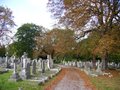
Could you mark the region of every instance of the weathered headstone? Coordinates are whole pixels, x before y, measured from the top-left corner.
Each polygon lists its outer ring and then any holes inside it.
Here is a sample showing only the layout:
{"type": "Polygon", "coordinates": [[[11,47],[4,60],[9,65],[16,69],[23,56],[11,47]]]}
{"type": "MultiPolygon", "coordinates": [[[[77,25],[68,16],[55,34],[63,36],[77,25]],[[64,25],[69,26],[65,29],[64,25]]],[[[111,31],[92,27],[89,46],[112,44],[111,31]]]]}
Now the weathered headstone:
{"type": "Polygon", "coordinates": [[[30,63],[28,62],[26,66],[26,79],[30,79],[30,75],[31,77],[30,72],[30,63]]]}
{"type": "Polygon", "coordinates": [[[47,66],[50,71],[50,62],[49,55],[47,55],[47,66]]]}
{"type": "Polygon", "coordinates": [[[97,67],[96,71],[98,75],[102,75],[103,74],[102,69],[101,71],[102,66],[99,60],[97,63],[97,67]]]}
{"type": "Polygon", "coordinates": [[[45,73],[45,62],[47,61],[43,60],[42,61],[42,66],[41,64],[42,68],[42,73],[45,73]]]}
{"type": "Polygon", "coordinates": [[[41,57],[38,61],[38,65],[37,68],[38,66],[38,71],[41,71],[42,67],[42,60],[41,57]]]}
{"type": "Polygon", "coordinates": [[[9,80],[13,81],[17,81],[21,80],[21,79],[17,71],[17,68],[16,61],[17,63],[16,58],[14,58],[14,70],[12,75],[9,80]]]}
{"type": "Polygon", "coordinates": [[[29,79],[30,77],[30,64],[31,63],[27,62],[27,55],[24,51],[23,60],[23,67],[21,72],[20,73],[21,78],[24,79],[29,79]]]}
{"type": "Polygon", "coordinates": [[[48,64],[49,62],[49,67],[52,68],[53,68],[53,60],[51,56],[52,55],[47,55],[47,59],[49,60],[48,64]]]}
{"type": "Polygon", "coordinates": [[[6,61],[5,59],[6,64],[6,68],[10,68],[9,62],[8,59],[8,53],[7,51],[5,55],[6,57],[6,61]]]}
{"type": "Polygon", "coordinates": [[[36,62],[37,61],[33,60],[32,67],[32,74],[36,74],[36,62]]]}

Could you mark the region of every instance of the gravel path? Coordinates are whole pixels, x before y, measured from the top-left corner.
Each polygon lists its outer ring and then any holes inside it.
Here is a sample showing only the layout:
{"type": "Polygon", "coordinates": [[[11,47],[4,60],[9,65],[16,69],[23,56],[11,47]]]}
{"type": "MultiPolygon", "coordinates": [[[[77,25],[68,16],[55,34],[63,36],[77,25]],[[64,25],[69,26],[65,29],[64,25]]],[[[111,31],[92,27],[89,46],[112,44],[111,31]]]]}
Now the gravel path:
{"type": "Polygon", "coordinates": [[[76,73],[76,70],[72,69],[71,69],[69,71],[68,69],[63,79],[55,86],[54,90],[93,90],[91,88],[87,87],[84,85],[84,81],[80,76],[77,71],[76,73]]]}

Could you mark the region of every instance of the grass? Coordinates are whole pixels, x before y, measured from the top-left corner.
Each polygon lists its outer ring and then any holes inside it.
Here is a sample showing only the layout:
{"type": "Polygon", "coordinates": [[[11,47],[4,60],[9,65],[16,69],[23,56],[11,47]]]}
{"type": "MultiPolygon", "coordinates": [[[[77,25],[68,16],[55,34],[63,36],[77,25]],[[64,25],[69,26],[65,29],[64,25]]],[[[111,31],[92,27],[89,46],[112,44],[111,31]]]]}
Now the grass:
{"type": "MultiPolygon", "coordinates": [[[[47,82],[43,85],[42,83],[42,85],[38,85],[38,83],[36,82],[27,80],[16,82],[9,81],[11,74],[12,76],[12,71],[8,71],[7,73],[0,74],[0,90],[18,90],[19,86],[20,87],[24,88],[21,90],[44,90],[44,89],[46,86],[47,85],[51,82],[51,80],[55,79],[53,78],[47,82]]],[[[39,72],[37,71],[35,75],[32,75],[32,78],[37,77],[41,77],[43,75],[44,76],[48,76],[53,73],[55,73],[48,70],[46,71],[44,72],[46,73],[41,74],[40,70],[39,72]]],[[[19,72],[21,69],[21,68],[19,65],[17,69],[18,69],[19,72]]],[[[4,68],[0,68],[1,72],[3,69],[4,68]]]]}
{"type": "Polygon", "coordinates": [[[9,76],[13,73],[10,71],[8,73],[0,74],[0,90],[18,90],[19,87],[22,87],[23,89],[24,90],[44,90],[42,88],[44,87],[42,86],[38,86],[36,83],[25,80],[27,81],[12,82],[7,80],[11,77],[9,76]]]}
{"type": "MultiPolygon", "coordinates": [[[[10,77],[12,73],[12,71],[10,71],[7,73],[0,74],[0,90],[18,90],[19,86],[20,87],[24,88],[21,90],[44,90],[44,88],[52,79],[44,84],[45,85],[38,85],[37,82],[30,81],[26,80],[25,81],[13,82],[7,80],[10,78],[10,77]]],[[[47,75],[51,73],[50,71],[47,71],[46,75],[47,73],[47,75]]]]}
{"type": "Polygon", "coordinates": [[[94,85],[95,85],[97,90],[120,90],[120,71],[111,70],[108,72],[112,73],[113,77],[109,78],[111,77],[106,76],[92,77],[90,77],[91,81],[93,84],[94,85]]]}

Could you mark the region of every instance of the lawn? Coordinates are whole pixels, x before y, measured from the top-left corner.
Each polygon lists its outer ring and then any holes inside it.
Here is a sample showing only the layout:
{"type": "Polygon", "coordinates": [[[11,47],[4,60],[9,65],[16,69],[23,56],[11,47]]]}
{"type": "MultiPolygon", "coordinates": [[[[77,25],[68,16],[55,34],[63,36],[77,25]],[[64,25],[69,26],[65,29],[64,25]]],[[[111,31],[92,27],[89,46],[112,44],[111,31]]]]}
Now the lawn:
{"type": "Polygon", "coordinates": [[[19,87],[22,87],[23,89],[24,90],[43,90],[43,86],[42,85],[40,86],[37,85],[37,83],[28,81],[27,80],[25,81],[14,82],[8,81],[9,78],[12,73],[10,70],[8,73],[0,74],[0,90],[18,90],[19,87]]]}
{"type": "Polygon", "coordinates": [[[113,77],[104,76],[94,77],[90,77],[91,81],[93,84],[94,85],[95,85],[97,90],[120,90],[120,71],[113,70],[110,70],[106,72],[110,72],[113,76],[113,77]]]}

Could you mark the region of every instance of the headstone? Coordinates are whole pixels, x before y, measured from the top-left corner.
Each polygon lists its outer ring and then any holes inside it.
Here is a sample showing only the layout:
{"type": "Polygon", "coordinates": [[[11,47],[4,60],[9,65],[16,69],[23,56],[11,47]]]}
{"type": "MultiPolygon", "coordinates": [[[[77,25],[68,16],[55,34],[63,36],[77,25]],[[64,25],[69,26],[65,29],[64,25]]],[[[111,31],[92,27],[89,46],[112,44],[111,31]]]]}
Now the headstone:
{"type": "Polygon", "coordinates": [[[96,71],[98,75],[102,75],[103,74],[102,69],[101,71],[102,66],[99,60],[97,63],[97,67],[96,71]]]}
{"type": "Polygon", "coordinates": [[[33,60],[32,67],[32,74],[36,74],[36,62],[37,61],[33,60]]]}
{"type": "Polygon", "coordinates": [[[23,69],[23,59],[24,59],[22,55],[21,60],[21,66],[23,69]]]}
{"type": "Polygon", "coordinates": [[[27,67],[23,69],[20,73],[21,78],[24,79],[30,79],[30,63],[27,63],[26,66],[27,67]]]}
{"type": "Polygon", "coordinates": [[[47,66],[50,71],[50,59],[48,54],[47,56],[47,66]]]}
{"type": "Polygon", "coordinates": [[[23,59],[23,69],[26,68],[27,59],[27,55],[25,51],[22,57],[23,59]]]}
{"type": "Polygon", "coordinates": [[[80,68],[80,62],[77,62],[77,67],[80,68]]]}
{"type": "Polygon", "coordinates": [[[47,59],[49,60],[49,67],[52,68],[53,68],[53,60],[51,56],[52,55],[47,55],[47,59]]]}
{"type": "Polygon", "coordinates": [[[42,73],[45,73],[45,60],[42,60],[42,66],[41,64],[42,68],[42,73]]]}
{"type": "Polygon", "coordinates": [[[2,64],[3,60],[1,56],[0,59],[0,64],[2,64]]]}
{"type": "Polygon", "coordinates": [[[41,57],[38,61],[38,71],[41,71],[42,67],[42,61],[41,57]]]}
{"type": "Polygon", "coordinates": [[[14,70],[12,76],[10,78],[11,81],[17,81],[21,80],[21,79],[17,71],[17,68],[16,61],[17,63],[16,58],[14,58],[14,70]]]}
{"type": "Polygon", "coordinates": [[[5,55],[6,57],[6,61],[5,59],[6,64],[6,68],[10,68],[10,66],[8,60],[8,53],[7,51],[5,55]]]}
{"type": "Polygon", "coordinates": [[[118,68],[120,68],[120,63],[119,61],[117,69],[118,68]]]}
{"type": "Polygon", "coordinates": [[[28,62],[26,66],[26,79],[30,79],[30,63],[28,62]]]}
{"type": "Polygon", "coordinates": [[[23,67],[21,72],[20,73],[21,78],[24,79],[29,79],[30,77],[30,64],[31,63],[27,62],[27,55],[24,51],[23,60],[23,67]]]}
{"type": "MultiPolygon", "coordinates": [[[[12,55],[10,58],[11,60],[10,67],[13,68],[14,68],[14,60],[16,59],[15,56],[16,55],[12,55]]],[[[17,62],[16,61],[16,63],[17,63],[17,62]]]]}

